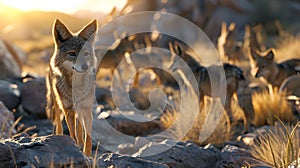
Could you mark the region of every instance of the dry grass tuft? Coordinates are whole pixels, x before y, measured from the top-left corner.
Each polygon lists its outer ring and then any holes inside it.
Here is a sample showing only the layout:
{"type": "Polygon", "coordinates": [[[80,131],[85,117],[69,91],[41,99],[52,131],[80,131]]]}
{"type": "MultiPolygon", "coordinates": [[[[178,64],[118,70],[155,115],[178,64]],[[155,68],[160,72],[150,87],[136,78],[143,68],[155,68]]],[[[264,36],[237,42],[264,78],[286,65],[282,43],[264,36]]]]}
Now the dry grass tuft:
{"type": "MultiPolygon", "coordinates": [[[[204,103],[203,107],[198,114],[196,120],[193,125],[192,127],[184,138],[184,140],[190,140],[195,142],[201,145],[205,145],[211,143],[211,144],[220,145],[225,144],[223,143],[233,139],[235,132],[233,132],[234,128],[231,132],[228,132],[228,128],[227,121],[225,115],[225,111],[219,115],[222,117],[218,120],[215,119],[216,115],[209,115],[207,110],[211,108],[212,103],[218,103],[210,98],[206,97],[204,103]],[[205,137],[206,134],[210,134],[206,139],[199,139],[200,134],[205,137]],[[210,123],[207,125],[205,125],[205,121],[206,122],[210,123]],[[213,127],[215,126],[214,130],[210,130],[214,128],[210,128],[213,127]],[[214,131],[211,134],[210,133],[210,131],[214,131]]],[[[233,111],[233,113],[239,113],[240,108],[235,108],[238,106],[234,106],[233,111]]],[[[234,118],[238,116],[234,114],[233,114],[234,118]]],[[[232,127],[234,127],[234,124],[232,124],[232,127]]]]}
{"type": "MultiPolygon", "coordinates": [[[[228,128],[226,119],[225,115],[223,115],[217,124],[216,128],[215,129],[211,135],[204,141],[202,142],[197,142],[201,145],[212,144],[219,146],[220,144],[221,146],[225,144],[223,143],[230,141],[234,139],[235,132],[231,131],[232,132],[228,132],[228,128]]],[[[233,129],[233,125],[231,125],[232,127],[233,129]]],[[[201,130],[200,128],[199,132],[201,130]]]]}
{"type": "MultiPolygon", "coordinates": [[[[211,143],[217,145],[222,145],[226,142],[228,142],[234,140],[239,134],[245,130],[242,129],[246,126],[245,125],[243,126],[240,124],[239,123],[240,120],[244,120],[242,121],[245,122],[245,116],[243,111],[239,105],[238,104],[237,100],[234,99],[236,98],[232,98],[232,101],[231,106],[233,118],[233,122],[231,125],[231,130],[232,131],[228,132],[228,127],[225,115],[225,110],[223,113],[221,118],[217,124],[217,125],[213,133],[203,142],[200,143],[205,145],[211,143]]],[[[202,115],[202,118],[206,116],[204,115],[202,115]]],[[[202,126],[204,121],[202,121],[202,126]]]]}
{"type": "Polygon", "coordinates": [[[292,126],[287,126],[280,122],[280,125],[274,126],[276,127],[268,132],[263,134],[259,134],[257,141],[250,147],[249,153],[256,159],[260,161],[266,165],[264,166],[281,167],[291,167],[294,163],[293,167],[298,167],[297,163],[299,163],[300,157],[299,152],[300,144],[299,137],[300,139],[299,130],[300,123],[296,124],[293,128],[292,126]]]}
{"type": "MultiPolygon", "coordinates": [[[[227,121],[226,122],[225,112],[221,114],[220,120],[215,121],[214,118],[210,118],[213,116],[209,116],[207,112],[213,102],[210,98],[206,98],[204,107],[197,115],[195,121],[192,126],[186,134],[182,140],[188,140],[192,141],[201,145],[205,145],[211,143],[217,145],[221,145],[228,141],[232,140],[241,132],[243,127],[241,126],[237,129],[238,120],[244,119],[243,110],[239,106],[236,101],[232,101],[232,110],[235,121],[232,125],[233,128],[231,132],[228,132],[227,121]],[[205,131],[201,133],[204,134],[211,132],[208,130],[213,128],[203,128],[205,122],[210,122],[209,126],[213,126],[211,122],[215,123],[216,126],[212,133],[203,141],[199,138],[201,131],[205,131]]],[[[182,135],[181,131],[184,130],[181,124],[176,125],[175,127],[171,128],[175,121],[178,117],[182,117],[176,109],[177,108],[171,108],[166,110],[160,119],[162,129],[175,129],[171,130],[172,134],[177,134],[182,135]]]]}
{"type": "Polygon", "coordinates": [[[171,126],[178,116],[178,113],[173,107],[172,110],[167,109],[164,113],[160,119],[162,129],[167,129],[171,126]]]}
{"type": "Polygon", "coordinates": [[[277,117],[282,121],[287,122],[294,122],[296,118],[295,117],[292,113],[292,109],[290,104],[286,99],[286,93],[284,92],[279,92],[277,88],[270,88],[269,91],[265,90],[261,92],[254,93],[252,97],[252,101],[254,112],[254,119],[253,124],[257,126],[266,125],[274,125],[275,122],[277,117]]]}

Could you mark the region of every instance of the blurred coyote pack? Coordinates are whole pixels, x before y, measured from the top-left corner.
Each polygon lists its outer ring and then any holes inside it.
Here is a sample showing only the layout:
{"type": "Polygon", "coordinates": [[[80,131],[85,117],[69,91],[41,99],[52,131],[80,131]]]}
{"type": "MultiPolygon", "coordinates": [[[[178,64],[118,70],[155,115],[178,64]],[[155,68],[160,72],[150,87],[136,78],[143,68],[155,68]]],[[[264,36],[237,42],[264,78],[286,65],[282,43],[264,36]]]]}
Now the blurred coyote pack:
{"type": "Polygon", "coordinates": [[[92,140],[91,138],[93,117],[92,113],[94,101],[95,87],[95,75],[96,59],[94,49],[94,43],[97,30],[97,22],[95,19],[76,34],[72,34],[68,29],[61,21],[57,19],[54,24],[53,29],[53,35],[55,43],[55,52],[51,58],[47,80],[47,105],[46,109],[48,118],[52,119],[52,121],[56,129],[56,134],[60,135],[63,134],[62,120],[65,118],[71,137],[74,139],[79,146],[83,145],[83,150],[87,157],[91,155],[92,140]]]}
{"type": "Polygon", "coordinates": [[[258,53],[254,51],[251,51],[252,60],[251,64],[252,68],[252,73],[256,78],[262,77],[270,84],[273,86],[279,87],[285,79],[300,72],[300,59],[290,59],[285,61],[281,63],[276,63],[274,60],[274,51],[276,51],[272,48],[263,53],[258,53]]]}

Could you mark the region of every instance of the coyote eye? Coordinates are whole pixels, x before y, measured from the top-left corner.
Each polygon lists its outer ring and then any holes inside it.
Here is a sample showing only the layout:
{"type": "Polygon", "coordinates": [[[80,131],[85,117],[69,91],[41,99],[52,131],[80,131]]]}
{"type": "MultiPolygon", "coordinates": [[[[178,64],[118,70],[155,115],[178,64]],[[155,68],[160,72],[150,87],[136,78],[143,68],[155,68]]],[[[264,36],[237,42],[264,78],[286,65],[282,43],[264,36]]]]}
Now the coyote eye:
{"type": "Polygon", "coordinates": [[[85,56],[89,56],[91,54],[88,52],[84,52],[83,55],[85,56]]]}
{"type": "Polygon", "coordinates": [[[237,45],[235,47],[235,51],[237,51],[241,49],[241,47],[237,45]]]}
{"type": "Polygon", "coordinates": [[[75,57],[76,55],[77,54],[73,51],[68,51],[68,55],[72,57],[75,57]]]}

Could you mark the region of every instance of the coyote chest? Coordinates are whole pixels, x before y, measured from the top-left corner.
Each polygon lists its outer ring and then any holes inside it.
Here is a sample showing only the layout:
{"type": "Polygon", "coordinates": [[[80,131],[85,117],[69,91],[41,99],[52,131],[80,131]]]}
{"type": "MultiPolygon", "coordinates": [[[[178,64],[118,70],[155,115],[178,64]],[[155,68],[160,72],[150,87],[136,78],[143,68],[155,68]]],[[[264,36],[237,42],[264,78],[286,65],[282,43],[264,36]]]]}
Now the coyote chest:
{"type": "Polygon", "coordinates": [[[72,108],[73,110],[75,104],[79,104],[81,102],[85,102],[85,101],[90,99],[90,97],[93,97],[94,89],[95,89],[94,84],[94,75],[92,71],[91,73],[87,74],[81,74],[75,75],[70,79],[66,79],[68,78],[63,76],[61,77],[58,76],[54,82],[58,94],[57,97],[59,96],[64,109],[68,108],[72,108]]]}

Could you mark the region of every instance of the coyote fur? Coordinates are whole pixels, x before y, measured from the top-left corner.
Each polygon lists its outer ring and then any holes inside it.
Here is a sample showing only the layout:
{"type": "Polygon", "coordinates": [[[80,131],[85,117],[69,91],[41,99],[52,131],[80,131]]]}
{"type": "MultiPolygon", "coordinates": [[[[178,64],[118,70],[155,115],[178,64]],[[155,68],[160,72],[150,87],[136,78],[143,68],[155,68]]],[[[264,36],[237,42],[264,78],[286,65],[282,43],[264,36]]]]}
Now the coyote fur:
{"type": "Polygon", "coordinates": [[[65,118],[71,138],[73,138],[79,146],[83,146],[83,151],[87,156],[91,156],[92,144],[91,134],[92,132],[92,124],[93,118],[92,113],[94,101],[95,87],[95,75],[96,59],[94,49],[94,43],[97,32],[97,21],[95,20],[90,23],[77,33],[73,34],[69,30],[61,21],[57,19],[54,24],[53,29],[53,34],[55,45],[55,51],[50,60],[49,71],[46,79],[47,87],[47,105],[46,109],[48,118],[52,119],[55,129],[56,134],[59,135],[63,134],[62,120],[65,118]]]}

